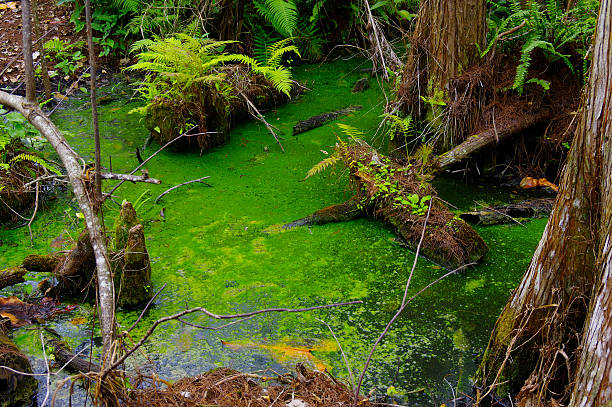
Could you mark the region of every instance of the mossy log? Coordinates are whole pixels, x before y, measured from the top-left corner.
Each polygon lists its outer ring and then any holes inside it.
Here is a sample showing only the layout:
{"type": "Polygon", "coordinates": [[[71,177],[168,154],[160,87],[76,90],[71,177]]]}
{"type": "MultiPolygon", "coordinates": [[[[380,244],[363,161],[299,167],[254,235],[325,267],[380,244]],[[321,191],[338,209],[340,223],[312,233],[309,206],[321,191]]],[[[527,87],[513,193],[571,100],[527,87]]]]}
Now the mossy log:
{"type": "MultiPolygon", "coordinates": [[[[38,383],[34,377],[15,373],[7,369],[0,368],[0,407],[14,407],[30,405],[37,391],[38,383]]],[[[29,360],[25,356],[8,336],[5,328],[0,320],[0,366],[6,366],[16,371],[26,373],[32,373],[32,369],[29,360]]]]}
{"type": "Polygon", "coordinates": [[[101,369],[99,365],[76,355],[70,348],[69,345],[60,339],[53,338],[48,340],[48,342],[53,348],[53,354],[57,362],[61,365],[66,364],[67,368],[75,372],[85,373],[94,372],[99,372],[101,369]]]}
{"type": "Polygon", "coordinates": [[[348,115],[363,108],[361,105],[357,105],[355,106],[350,106],[346,108],[337,111],[320,114],[301,121],[296,124],[293,128],[293,136],[310,130],[316,128],[320,127],[331,121],[335,120],[340,117],[348,115]]]}
{"type": "Polygon", "coordinates": [[[148,302],[152,295],[151,276],[151,269],[149,257],[146,247],[143,227],[140,223],[130,228],[125,250],[123,270],[121,274],[119,295],[118,298],[118,305],[123,308],[135,308],[148,302]]]}
{"type": "Polygon", "coordinates": [[[364,216],[364,211],[360,207],[358,199],[353,198],[348,201],[340,204],[332,205],[317,211],[306,217],[283,225],[282,229],[289,229],[294,227],[316,225],[320,225],[330,223],[347,221],[359,218],[364,216]]]}
{"type": "Polygon", "coordinates": [[[25,281],[23,277],[27,272],[26,268],[20,267],[11,267],[1,270],[0,271],[0,289],[14,285],[25,281]]]}
{"type": "Polygon", "coordinates": [[[51,273],[55,270],[59,263],[65,261],[65,256],[61,255],[41,255],[33,254],[27,256],[24,260],[22,265],[27,271],[32,272],[42,272],[51,273]]]}
{"type": "Polygon", "coordinates": [[[473,156],[487,147],[493,146],[537,125],[553,118],[553,112],[548,109],[540,109],[519,118],[511,117],[506,120],[497,122],[492,126],[480,132],[469,137],[461,143],[438,157],[437,161],[440,169],[444,169],[449,167],[473,156]]]}
{"type": "MultiPolygon", "coordinates": [[[[246,119],[249,115],[249,108],[246,102],[240,95],[244,95],[260,110],[268,109],[285,103],[289,100],[288,96],[276,90],[270,82],[262,76],[250,74],[245,66],[235,65],[228,65],[220,69],[226,74],[226,81],[234,87],[230,95],[219,91],[214,84],[200,84],[187,91],[193,93],[182,100],[173,100],[161,99],[147,108],[147,114],[145,118],[145,125],[150,130],[152,138],[162,146],[178,137],[194,123],[198,126],[197,136],[191,137],[184,137],[171,145],[174,150],[198,150],[203,151],[229,142],[229,131],[236,124],[246,119]]],[[[294,87],[294,92],[298,91],[298,87],[294,87]]]]}
{"type": "Polygon", "coordinates": [[[362,216],[369,216],[381,220],[392,228],[411,250],[416,250],[425,221],[428,206],[431,205],[428,223],[421,247],[421,253],[433,261],[450,269],[454,269],[477,262],[485,255],[488,249],[484,241],[471,226],[448,210],[441,200],[435,198],[437,193],[429,183],[428,167],[421,161],[413,159],[409,161],[392,160],[379,154],[365,143],[350,146],[344,143],[339,143],[334,154],[339,154],[350,171],[351,182],[357,194],[347,202],[322,209],[305,218],[286,224],[284,228],[328,223],[353,219],[362,216]]]}
{"type": "Polygon", "coordinates": [[[551,213],[554,202],[554,199],[534,199],[506,205],[491,207],[486,207],[479,210],[462,213],[459,217],[468,222],[483,225],[491,225],[511,223],[516,222],[516,218],[537,218],[546,216],[551,213]]]}

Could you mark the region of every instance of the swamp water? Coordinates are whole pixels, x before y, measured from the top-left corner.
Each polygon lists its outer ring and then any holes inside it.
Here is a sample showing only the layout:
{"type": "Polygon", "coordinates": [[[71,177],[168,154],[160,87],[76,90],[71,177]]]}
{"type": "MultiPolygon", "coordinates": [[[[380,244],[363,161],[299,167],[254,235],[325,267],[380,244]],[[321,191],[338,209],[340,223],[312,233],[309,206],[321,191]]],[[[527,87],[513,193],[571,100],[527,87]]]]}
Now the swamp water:
{"type": "MultiPolygon", "coordinates": [[[[351,105],[364,105],[364,109],[339,120],[374,135],[385,100],[378,85],[360,94],[351,93],[352,84],[361,76],[356,62],[338,62],[295,68],[295,77],[311,89],[295,102],[266,113],[267,120],[283,132],[284,155],[263,124],[252,121],[233,129],[230,143],[203,154],[164,151],[147,164],[150,176],[163,180],[163,185],[125,184],[116,192],[117,203],[126,198],[137,204],[152,262],[154,291],[166,284],[153,306],[131,335],[136,342],[155,320],[190,307],[203,306],[217,314],[244,312],[267,307],[301,307],[361,299],[364,304],[299,314],[268,314],[216,331],[198,329],[176,321],[160,326],[141,352],[131,359],[130,365],[170,381],[221,366],[251,372],[268,368],[285,372],[300,360],[349,380],[341,352],[328,328],[320,320],[329,323],[357,376],[375,340],[399,305],[415,254],[396,244],[394,234],[375,220],[365,219],[267,234],[276,226],[305,216],[322,207],[346,200],[351,195],[346,174],[339,167],[302,181],[308,169],[331,153],[339,130],[334,123],[293,137],[290,130],[297,121],[351,105]],[[211,186],[192,184],[173,191],[154,204],[155,197],[173,185],[205,176],[211,186]]],[[[476,228],[491,249],[481,265],[447,278],[415,298],[376,350],[362,390],[395,395],[395,400],[414,405],[438,405],[458,391],[469,391],[469,377],[476,371],[475,357],[483,352],[495,319],[525,270],[547,220],[541,219],[524,224],[476,228]]],[[[128,100],[134,91],[121,85],[100,90],[107,103],[99,107],[104,166],[111,155],[113,172],[128,172],[138,164],[134,153],[148,135],[138,116],[127,114],[140,103],[128,100]]],[[[33,224],[34,244],[31,248],[27,228],[0,231],[0,267],[19,264],[26,254],[58,251],[50,245],[77,237],[82,227],[74,201],[63,198],[50,202],[33,224]]],[[[88,97],[71,101],[52,118],[75,149],[89,161],[93,155],[88,97]]],[[[92,307],[79,304],[76,310],[45,323],[67,340],[76,352],[87,347],[91,339],[92,307]]],[[[472,207],[475,201],[507,202],[509,193],[442,180],[436,182],[442,197],[462,209],[472,207]]],[[[29,326],[12,332],[16,343],[30,356],[37,373],[45,372],[39,327],[29,326]]],[[[410,297],[447,272],[438,266],[420,257],[409,292],[410,297]]],[[[123,330],[132,325],[141,312],[118,312],[117,319],[123,330]]],[[[194,324],[213,326],[224,324],[195,314],[184,318],[194,324]]],[[[106,224],[111,226],[119,208],[111,202],[106,209],[106,224]]],[[[68,388],[63,386],[55,405],[67,405],[68,388]]],[[[77,384],[74,405],[81,405],[85,393],[77,384]]],[[[45,398],[46,386],[40,378],[39,403],[45,398]]],[[[33,283],[25,284],[15,290],[30,291],[33,283]]],[[[143,155],[151,155],[158,146],[149,146],[143,155]]],[[[52,379],[53,384],[67,376],[63,373],[52,379]]],[[[93,334],[95,345],[100,345],[98,332],[93,334]]]]}

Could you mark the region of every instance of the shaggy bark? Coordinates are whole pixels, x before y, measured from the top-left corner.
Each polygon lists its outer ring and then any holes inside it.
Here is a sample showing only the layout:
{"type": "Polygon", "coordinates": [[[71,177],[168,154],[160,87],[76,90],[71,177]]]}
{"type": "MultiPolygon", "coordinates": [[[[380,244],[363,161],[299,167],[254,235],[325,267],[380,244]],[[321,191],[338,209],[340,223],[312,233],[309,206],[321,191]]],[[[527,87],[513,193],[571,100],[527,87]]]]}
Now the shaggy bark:
{"type": "Polygon", "coordinates": [[[611,11],[611,0],[601,1],[590,79],[581,112],[581,117],[563,174],[560,189],[553,211],[531,263],[521,283],[512,295],[497,322],[478,374],[480,383],[499,393],[518,392],[517,399],[521,406],[537,406],[567,404],[572,393],[571,383],[574,383],[570,406],[608,406],[611,400],[612,380],[609,374],[612,361],[609,354],[612,323],[610,308],[610,226],[612,222],[612,199],[609,174],[612,169],[612,145],[609,140],[612,129],[609,120],[612,103],[610,88],[612,82],[611,11]]]}
{"type": "MultiPolygon", "coordinates": [[[[441,104],[452,98],[450,86],[451,80],[479,61],[478,44],[482,49],[486,40],[486,0],[426,0],[421,3],[415,29],[412,36],[410,52],[402,74],[403,80],[398,93],[399,109],[405,114],[409,114],[416,120],[422,120],[428,115],[427,120],[439,120],[443,108],[441,104]],[[422,97],[435,103],[424,102],[422,97]]],[[[453,146],[454,129],[443,126],[447,134],[439,143],[442,150],[447,150],[453,146]]],[[[470,113],[475,116],[478,111],[470,113]]],[[[403,141],[395,140],[396,144],[403,141]]]]}

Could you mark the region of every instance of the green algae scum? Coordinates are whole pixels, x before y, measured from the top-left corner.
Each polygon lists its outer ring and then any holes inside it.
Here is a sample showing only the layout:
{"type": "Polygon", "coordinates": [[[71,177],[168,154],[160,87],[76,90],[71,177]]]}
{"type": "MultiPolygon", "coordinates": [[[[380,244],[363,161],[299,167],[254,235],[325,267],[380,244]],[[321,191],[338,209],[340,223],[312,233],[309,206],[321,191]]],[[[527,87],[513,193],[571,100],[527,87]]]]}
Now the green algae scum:
{"type": "MultiPolygon", "coordinates": [[[[222,366],[248,372],[269,368],[283,372],[301,361],[346,380],[349,376],[338,345],[324,320],[335,333],[354,372],[360,371],[373,343],[398,308],[415,255],[398,244],[393,233],[375,220],[361,219],[348,222],[279,231],[278,226],[350,197],[347,174],[341,170],[326,172],[303,181],[307,170],[332,152],[339,130],[334,123],[294,136],[290,130],[300,119],[361,104],[364,108],[338,120],[375,136],[385,100],[378,85],[358,94],[350,91],[361,75],[354,60],[296,67],[295,77],[311,89],[293,102],[265,113],[266,119],[280,130],[286,154],[282,152],[263,124],[253,121],[237,126],[231,133],[229,143],[204,153],[178,153],[166,149],[146,164],[151,177],[163,180],[162,185],[131,184],[120,187],[113,198],[119,204],[125,199],[133,202],[143,225],[151,261],[153,291],[165,287],[130,337],[137,342],[155,320],[187,308],[202,306],[218,314],[243,312],[268,307],[302,307],[362,299],[363,304],[307,313],[262,315],[217,331],[203,330],[175,320],[159,327],[140,353],[136,353],[127,366],[171,381],[222,366]],[[195,183],[179,188],[154,203],[155,198],[170,187],[206,175],[208,184],[195,183]]],[[[519,225],[476,227],[490,249],[481,265],[448,277],[424,292],[411,303],[375,352],[362,392],[390,395],[389,399],[421,405],[441,404],[459,391],[470,391],[470,376],[475,372],[477,356],[483,352],[497,315],[526,268],[547,220],[542,219],[519,225]]],[[[27,228],[0,230],[1,267],[19,265],[26,254],[66,250],[82,229],[74,201],[64,195],[47,203],[33,224],[34,243],[31,247],[27,228]]],[[[104,165],[116,172],[130,172],[137,164],[135,149],[142,146],[148,134],[139,116],[128,112],[142,104],[128,99],[134,91],[122,85],[101,89],[110,102],[99,107],[104,165]]],[[[84,98],[68,102],[52,118],[75,149],[87,160],[93,157],[89,109],[84,98]]],[[[76,310],[44,324],[59,333],[76,350],[87,354],[93,336],[94,347],[101,345],[91,306],[80,304],[76,310]]],[[[509,199],[508,193],[442,179],[435,183],[441,197],[461,209],[468,209],[476,201],[501,202],[509,199]]],[[[28,326],[12,332],[15,343],[30,357],[35,372],[45,372],[39,326],[28,326]]],[[[420,257],[409,292],[410,297],[448,271],[420,257]]],[[[119,329],[127,329],[139,317],[140,311],[118,311],[119,329]]],[[[27,275],[30,281],[2,292],[30,292],[43,275],[27,275]]],[[[120,207],[110,201],[105,208],[105,224],[111,229],[120,207]]],[[[222,324],[197,314],[185,318],[192,324],[213,326],[222,324]]],[[[55,405],[68,405],[69,387],[60,388],[55,405]]],[[[39,381],[39,403],[46,393],[45,377],[39,381]]],[[[73,401],[84,398],[85,392],[77,384],[73,401]]],[[[142,155],[151,155],[158,146],[149,146],[142,155]]],[[[52,386],[65,377],[64,373],[52,378],[52,386]]],[[[375,137],[370,143],[383,148],[375,137]]]]}

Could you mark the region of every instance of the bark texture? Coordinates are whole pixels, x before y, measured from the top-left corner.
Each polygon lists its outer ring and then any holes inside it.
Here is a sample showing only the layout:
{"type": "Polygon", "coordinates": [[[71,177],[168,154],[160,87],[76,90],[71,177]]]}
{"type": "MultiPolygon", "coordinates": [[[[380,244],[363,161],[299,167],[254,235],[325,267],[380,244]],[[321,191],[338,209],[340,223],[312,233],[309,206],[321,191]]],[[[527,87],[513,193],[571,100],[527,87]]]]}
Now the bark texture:
{"type": "Polygon", "coordinates": [[[517,401],[521,406],[537,406],[566,404],[571,401],[570,406],[608,406],[612,399],[610,341],[612,335],[610,271],[611,266],[610,237],[612,218],[612,194],[610,190],[610,172],[612,168],[612,149],[609,116],[612,110],[612,96],[610,92],[612,69],[610,38],[611,23],[610,0],[602,1],[595,42],[594,57],[589,82],[581,111],[581,117],[562,177],[560,189],[553,211],[530,265],[519,286],[512,295],[497,322],[479,372],[480,383],[499,393],[518,392],[517,401]]]}
{"type": "MultiPolygon", "coordinates": [[[[404,114],[409,114],[416,120],[421,120],[427,117],[428,121],[438,120],[443,110],[443,104],[451,98],[451,80],[479,61],[477,44],[482,48],[486,41],[486,0],[425,0],[421,4],[415,29],[412,36],[410,52],[403,73],[403,82],[398,92],[399,108],[404,114]]],[[[446,128],[450,135],[441,139],[439,145],[443,151],[451,149],[453,138],[452,129],[446,128]]]]}

